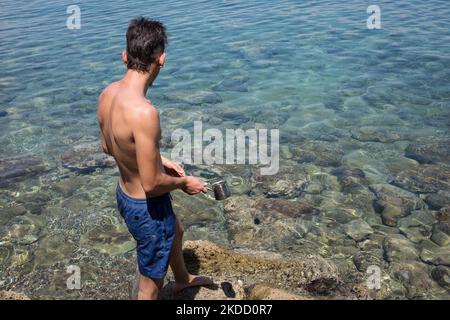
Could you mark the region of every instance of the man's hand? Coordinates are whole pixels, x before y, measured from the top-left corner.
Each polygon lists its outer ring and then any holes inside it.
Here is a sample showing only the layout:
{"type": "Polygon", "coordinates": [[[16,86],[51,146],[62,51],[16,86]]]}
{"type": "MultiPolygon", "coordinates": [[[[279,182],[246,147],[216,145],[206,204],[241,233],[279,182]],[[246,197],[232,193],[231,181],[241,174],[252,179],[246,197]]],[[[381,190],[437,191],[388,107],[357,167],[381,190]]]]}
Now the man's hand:
{"type": "Polygon", "coordinates": [[[185,176],[185,172],[181,166],[166,158],[162,156],[161,157],[162,163],[166,173],[167,174],[174,177],[183,177],[185,176]]]}
{"type": "Polygon", "coordinates": [[[207,183],[195,177],[191,176],[187,176],[185,179],[185,185],[182,189],[184,192],[190,195],[194,195],[200,193],[200,192],[207,193],[207,183]]]}

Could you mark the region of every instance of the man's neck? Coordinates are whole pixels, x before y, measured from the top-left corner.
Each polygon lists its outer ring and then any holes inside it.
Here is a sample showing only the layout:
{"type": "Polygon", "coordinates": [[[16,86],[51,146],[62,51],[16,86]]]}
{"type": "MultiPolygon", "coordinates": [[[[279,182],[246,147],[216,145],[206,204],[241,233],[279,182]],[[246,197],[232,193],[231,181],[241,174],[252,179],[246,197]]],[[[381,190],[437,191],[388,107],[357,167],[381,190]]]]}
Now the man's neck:
{"type": "Polygon", "coordinates": [[[131,90],[135,91],[139,94],[141,94],[145,97],[146,94],[148,89],[152,82],[150,73],[144,73],[133,70],[128,70],[122,80],[123,84],[131,90]]]}

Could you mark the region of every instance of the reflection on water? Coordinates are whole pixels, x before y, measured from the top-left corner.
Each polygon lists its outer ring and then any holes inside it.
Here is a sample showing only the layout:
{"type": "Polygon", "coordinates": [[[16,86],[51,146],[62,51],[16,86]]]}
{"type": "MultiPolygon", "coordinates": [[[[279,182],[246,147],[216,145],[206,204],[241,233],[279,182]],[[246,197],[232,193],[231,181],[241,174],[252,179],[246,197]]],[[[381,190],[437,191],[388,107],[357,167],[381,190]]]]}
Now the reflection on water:
{"type": "Polygon", "coordinates": [[[163,20],[170,34],[167,64],[148,96],[160,110],[164,136],[164,152],[170,152],[169,133],[176,128],[192,128],[194,121],[202,120],[205,128],[280,128],[281,170],[276,176],[260,176],[252,166],[189,166],[188,171],[209,180],[225,177],[235,196],[222,204],[205,195],[192,198],[175,192],[175,208],[185,225],[187,239],[208,239],[227,246],[280,252],[294,256],[313,252],[335,261],[347,281],[364,276],[368,266],[377,265],[383,270],[382,297],[448,298],[450,256],[448,220],[450,209],[450,86],[450,35],[447,24],[450,9],[446,1],[377,1],[382,11],[382,30],[365,30],[366,4],[359,1],[317,1],[313,3],[293,1],[202,1],[186,4],[181,1],[157,2],[81,1],[82,29],[66,30],[66,3],[39,1],[20,5],[8,0],[2,4],[0,99],[0,289],[18,289],[36,297],[98,297],[127,298],[135,271],[133,244],[115,209],[114,194],[118,173],[112,161],[97,150],[96,99],[102,89],[125,72],[120,59],[128,20],[140,14],[163,20]],[[76,292],[65,290],[65,267],[70,264],[79,264],[85,274],[83,291],[76,292]]]}

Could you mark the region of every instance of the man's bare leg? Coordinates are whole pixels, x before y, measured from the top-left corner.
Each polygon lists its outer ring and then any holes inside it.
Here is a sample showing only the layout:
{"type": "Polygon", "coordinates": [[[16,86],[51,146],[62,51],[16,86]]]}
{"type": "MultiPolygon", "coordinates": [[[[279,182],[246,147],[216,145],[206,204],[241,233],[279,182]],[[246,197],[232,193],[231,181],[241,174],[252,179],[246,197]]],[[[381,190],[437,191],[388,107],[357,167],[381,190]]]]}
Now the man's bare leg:
{"type": "Polygon", "coordinates": [[[176,293],[188,287],[197,286],[205,286],[213,284],[212,279],[202,276],[198,276],[189,274],[186,268],[183,256],[182,247],[182,240],[184,231],[183,227],[181,223],[177,217],[176,226],[176,231],[174,241],[171,252],[170,261],[170,266],[174,275],[175,279],[175,285],[174,289],[175,293],[176,293]]]}
{"type": "Polygon", "coordinates": [[[163,285],[164,281],[164,279],[155,279],[146,277],[140,274],[139,285],[138,300],[157,300],[159,296],[159,293],[163,285]]]}

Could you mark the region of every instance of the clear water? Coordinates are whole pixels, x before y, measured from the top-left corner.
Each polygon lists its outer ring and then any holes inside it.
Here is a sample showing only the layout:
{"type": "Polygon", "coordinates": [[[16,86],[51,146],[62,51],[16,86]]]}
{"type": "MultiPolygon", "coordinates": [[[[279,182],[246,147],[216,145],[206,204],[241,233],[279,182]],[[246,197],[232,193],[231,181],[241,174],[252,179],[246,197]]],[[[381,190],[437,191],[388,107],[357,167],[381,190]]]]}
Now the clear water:
{"type": "MultiPolygon", "coordinates": [[[[159,19],[166,24],[169,34],[166,65],[148,96],[161,111],[162,125],[165,132],[181,127],[191,128],[194,120],[204,120],[207,125],[223,128],[264,126],[281,130],[282,165],[305,169],[312,176],[327,176],[323,183],[326,190],[319,195],[304,193],[294,200],[316,204],[322,210],[314,224],[327,233],[326,225],[336,210],[344,208],[374,225],[381,225],[379,213],[365,212],[355,198],[342,190],[330,172],[337,166],[363,170],[368,180],[360,192],[369,193],[368,185],[387,182],[403,169],[417,168],[420,164],[403,156],[407,145],[424,137],[449,138],[450,110],[450,33],[448,23],[450,8],[447,1],[376,1],[382,11],[382,30],[368,30],[366,9],[373,1],[170,1],[79,1],[82,25],[80,30],[67,30],[66,25],[68,1],[34,1],[19,4],[15,1],[3,0],[0,15],[0,89],[0,124],[0,158],[18,157],[24,161],[32,156],[42,160],[45,168],[23,178],[11,179],[0,187],[1,232],[0,247],[0,288],[23,290],[35,297],[95,297],[102,289],[109,298],[127,297],[127,285],[134,270],[132,244],[115,210],[114,190],[117,179],[117,169],[101,164],[78,170],[84,156],[67,161],[62,155],[72,151],[73,146],[96,141],[98,134],[95,114],[97,96],[107,84],[120,78],[125,70],[119,55],[124,47],[127,24],[131,18],[141,15],[159,19]],[[65,290],[65,266],[70,263],[80,264],[89,276],[82,292],[65,290]],[[340,155],[338,163],[314,160],[314,152],[320,153],[321,148],[328,150],[327,156],[340,155]],[[294,150],[313,152],[313,160],[303,159],[294,150]],[[220,86],[223,79],[234,79],[233,86],[220,86]],[[14,235],[13,229],[22,224],[31,225],[14,235]]],[[[231,247],[220,203],[204,197],[191,201],[180,195],[178,207],[190,239],[209,239],[231,247]]],[[[352,265],[354,250],[366,250],[352,241],[349,252],[318,244],[306,235],[295,241],[294,248],[274,233],[272,241],[259,243],[254,247],[296,254],[316,250],[357,272],[352,265]]],[[[425,290],[412,282],[409,297],[449,297],[445,289],[430,277],[433,266],[421,261],[416,276],[426,282],[425,290]]],[[[249,168],[225,168],[217,166],[209,169],[236,181],[234,193],[262,197],[257,185],[245,185],[249,168]]],[[[394,278],[393,266],[384,261],[383,270],[394,278]]],[[[201,168],[191,168],[193,173],[206,175],[201,168]]],[[[381,245],[383,238],[374,236],[373,241],[381,245]]],[[[398,228],[389,228],[391,233],[403,233],[398,228]]],[[[361,200],[371,207],[371,198],[361,200]]],[[[422,243],[410,242],[419,250],[422,243]]],[[[406,286],[397,276],[399,287],[406,286]]]]}

